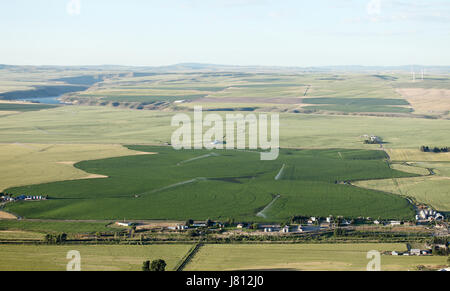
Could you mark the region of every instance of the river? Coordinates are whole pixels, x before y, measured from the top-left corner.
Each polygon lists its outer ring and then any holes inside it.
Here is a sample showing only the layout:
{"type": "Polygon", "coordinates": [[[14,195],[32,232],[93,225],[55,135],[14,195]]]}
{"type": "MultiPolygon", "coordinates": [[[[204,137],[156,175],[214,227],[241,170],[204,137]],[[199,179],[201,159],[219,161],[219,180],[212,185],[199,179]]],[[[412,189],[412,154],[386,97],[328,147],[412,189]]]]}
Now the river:
{"type": "Polygon", "coordinates": [[[59,100],[57,99],[61,97],[59,96],[55,96],[57,97],[41,97],[33,98],[17,99],[15,100],[21,101],[25,101],[37,103],[46,104],[65,104],[59,100]]]}

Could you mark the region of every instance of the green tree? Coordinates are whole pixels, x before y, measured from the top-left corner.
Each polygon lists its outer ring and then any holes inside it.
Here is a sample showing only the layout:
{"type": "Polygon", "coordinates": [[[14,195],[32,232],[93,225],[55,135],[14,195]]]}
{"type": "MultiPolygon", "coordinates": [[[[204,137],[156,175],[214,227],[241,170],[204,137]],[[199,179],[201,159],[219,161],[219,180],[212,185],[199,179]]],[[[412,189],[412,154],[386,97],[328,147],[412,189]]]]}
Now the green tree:
{"type": "Polygon", "coordinates": [[[165,271],[166,266],[166,262],[164,260],[160,259],[152,261],[150,267],[150,271],[159,271],[157,272],[165,271]]]}
{"type": "Polygon", "coordinates": [[[150,271],[150,261],[145,261],[143,262],[142,271],[150,271]]]}

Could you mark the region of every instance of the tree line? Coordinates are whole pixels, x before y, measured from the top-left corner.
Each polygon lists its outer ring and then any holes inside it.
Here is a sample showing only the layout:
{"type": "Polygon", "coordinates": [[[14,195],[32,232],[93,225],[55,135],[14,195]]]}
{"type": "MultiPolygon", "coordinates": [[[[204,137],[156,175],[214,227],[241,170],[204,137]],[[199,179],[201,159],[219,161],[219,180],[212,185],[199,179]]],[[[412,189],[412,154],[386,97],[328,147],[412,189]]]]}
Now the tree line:
{"type": "Polygon", "coordinates": [[[441,147],[443,148],[435,147],[434,148],[427,146],[421,146],[420,149],[423,152],[428,152],[441,153],[445,153],[449,152],[449,147],[441,147]]]}
{"type": "Polygon", "coordinates": [[[67,234],[65,233],[61,233],[59,234],[46,234],[44,241],[48,244],[60,244],[66,242],[67,238],[67,234]]]}
{"type": "Polygon", "coordinates": [[[145,271],[160,271],[158,272],[164,271],[167,265],[165,261],[161,259],[157,259],[159,260],[153,260],[152,262],[148,261],[144,261],[143,263],[142,270],[145,271]]]}

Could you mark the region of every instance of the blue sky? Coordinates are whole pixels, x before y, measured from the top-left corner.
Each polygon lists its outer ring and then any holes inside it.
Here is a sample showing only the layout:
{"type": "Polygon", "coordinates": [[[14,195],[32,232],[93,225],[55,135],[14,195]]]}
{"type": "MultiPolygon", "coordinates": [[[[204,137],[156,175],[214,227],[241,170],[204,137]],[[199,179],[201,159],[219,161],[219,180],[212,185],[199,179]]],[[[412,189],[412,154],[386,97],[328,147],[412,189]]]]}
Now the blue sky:
{"type": "Polygon", "coordinates": [[[320,66],[329,65],[450,65],[450,0],[210,0],[15,0],[11,1],[0,1],[0,63],[8,64],[57,65],[91,65],[108,64],[131,65],[165,65],[183,62],[193,62],[244,65],[320,66]]]}

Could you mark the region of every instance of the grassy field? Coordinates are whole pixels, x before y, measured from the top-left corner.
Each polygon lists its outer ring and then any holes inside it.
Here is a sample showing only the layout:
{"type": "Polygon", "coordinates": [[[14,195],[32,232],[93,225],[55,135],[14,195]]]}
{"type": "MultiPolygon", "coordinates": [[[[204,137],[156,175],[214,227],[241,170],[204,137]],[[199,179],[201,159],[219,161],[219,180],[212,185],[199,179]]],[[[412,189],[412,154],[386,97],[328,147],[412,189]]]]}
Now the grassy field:
{"type": "Polygon", "coordinates": [[[409,102],[417,114],[438,115],[449,116],[450,106],[450,90],[446,89],[441,89],[407,88],[403,88],[396,91],[409,102]]]}
{"type": "Polygon", "coordinates": [[[450,211],[450,179],[441,177],[417,177],[419,178],[395,179],[364,181],[355,183],[355,185],[365,188],[388,192],[413,197],[418,201],[431,206],[435,209],[446,212],[450,211]]]}
{"type": "Polygon", "coordinates": [[[40,233],[63,233],[72,234],[85,233],[108,232],[114,232],[114,229],[108,226],[110,224],[107,222],[99,222],[59,221],[42,221],[10,220],[0,220],[0,230],[7,230],[20,231],[40,233]]]}
{"type": "Polygon", "coordinates": [[[72,144],[27,144],[15,143],[13,144],[0,144],[0,164],[3,165],[0,169],[0,192],[9,187],[43,183],[47,182],[67,180],[87,178],[90,174],[74,167],[73,164],[79,161],[139,154],[138,152],[132,151],[120,145],[72,144]]]}
{"type": "Polygon", "coordinates": [[[354,184],[360,187],[392,193],[415,198],[419,202],[426,204],[442,212],[450,212],[450,153],[426,153],[422,152],[418,149],[388,149],[387,152],[392,160],[396,162],[405,162],[402,164],[393,164],[392,167],[397,170],[420,174],[421,175],[428,175],[424,177],[383,179],[379,180],[359,181],[354,184]],[[429,175],[430,168],[435,175],[429,175]]]}
{"type": "MultiPolygon", "coordinates": [[[[185,269],[189,271],[198,271],[250,270],[297,270],[310,271],[319,270],[342,271],[365,271],[369,261],[366,257],[368,251],[374,250],[383,251],[406,251],[406,246],[402,244],[319,244],[279,245],[270,244],[270,245],[204,245],[185,269]]],[[[446,257],[409,257],[381,256],[381,270],[388,271],[401,271],[414,270],[417,265],[446,266],[446,257]]]]}
{"type": "MultiPolygon", "coordinates": [[[[173,113],[167,112],[143,111],[103,107],[69,106],[48,110],[23,113],[19,115],[3,116],[0,125],[0,140],[5,143],[21,142],[26,143],[88,143],[101,144],[105,143],[140,144],[144,143],[159,144],[170,141],[171,135],[175,128],[170,126],[173,113]]],[[[450,145],[450,137],[448,131],[450,120],[434,120],[414,118],[403,118],[351,116],[318,115],[302,114],[280,114],[280,143],[282,147],[323,148],[377,148],[372,145],[363,145],[361,136],[365,134],[374,134],[382,137],[387,142],[386,147],[396,149],[418,149],[422,144],[435,145],[450,145]]]]}
{"type": "MultiPolygon", "coordinates": [[[[418,162],[450,162],[450,153],[436,153],[428,152],[428,153],[420,151],[420,148],[414,149],[387,149],[387,153],[388,153],[392,161],[418,162]]],[[[446,141],[436,142],[436,146],[446,146],[446,141]]]]}
{"type": "Polygon", "coordinates": [[[403,106],[407,106],[410,104],[406,101],[401,99],[392,99],[370,98],[331,98],[307,98],[303,99],[303,103],[308,104],[314,104],[317,106],[308,106],[304,107],[305,109],[324,110],[332,111],[353,112],[385,112],[408,113],[412,111],[411,109],[403,106]]]}
{"type": "Polygon", "coordinates": [[[396,113],[409,114],[417,109],[417,114],[440,115],[449,114],[445,108],[437,108],[433,105],[437,99],[446,100],[440,97],[447,79],[430,77],[422,82],[412,83],[409,79],[409,75],[397,74],[342,73],[338,74],[328,73],[243,73],[231,72],[223,73],[201,72],[194,72],[186,73],[178,73],[123,76],[106,80],[84,92],[73,94],[67,100],[84,102],[89,101],[107,105],[116,102],[135,107],[136,103],[140,103],[139,108],[144,108],[149,104],[157,104],[156,106],[189,108],[196,104],[203,104],[211,108],[219,109],[244,107],[253,100],[254,108],[265,110],[295,110],[319,101],[320,106],[306,106],[307,110],[322,111],[330,111],[348,113],[362,112],[371,113],[396,113]],[[422,94],[428,101],[416,100],[417,90],[429,90],[422,94]],[[178,104],[174,106],[175,100],[188,100],[194,103],[178,104]],[[305,98],[302,106],[301,98],[305,98]],[[441,90],[438,94],[434,90],[441,90]],[[294,98],[300,101],[293,102],[294,98]]]}
{"type": "Polygon", "coordinates": [[[12,103],[0,103],[0,112],[11,112],[9,111],[16,112],[22,112],[37,111],[45,109],[55,108],[57,106],[42,104],[32,104],[12,103]]]}
{"type": "Polygon", "coordinates": [[[398,164],[394,163],[396,164],[391,164],[391,168],[392,168],[399,171],[411,173],[423,176],[429,175],[430,173],[430,171],[426,168],[419,166],[415,164],[407,163],[398,164]]]}
{"type": "Polygon", "coordinates": [[[22,240],[23,239],[40,241],[44,239],[44,234],[35,232],[23,231],[6,230],[4,231],[1,230],[2,227],[0,225],[0,240],[13,240],[18,239],[22,240]]]}
{"type": "Polygon", "coordinates": [[[182,219],[232,218],[250,220],[262,220],[255,215],[273,200],[276,195],[282,195],[266,212],[269,220],[283,221],[293,215],[340,216],[364,216],[390,218],[409,218],[415,213],[405,199],[389,194],[366,190],[347,185],[336,184],[337,181],[377,179],[396,177],[410,177],[415,175],[390,169],[384,160],[385,156],[383,151],[349,150],[282,150],[277,161],[261,161],[258,153],[233,151],[214,151],[215,155],[200,159],[196,159],[212,152],[190,150],[176,151],[169,147],[131,146],[132,150],[157,152],[157,155],[132,156],[77,163],[76,167],[90,173],[103,175],[110,178],[68,181],[7,189],[12,194],[49,195],[51,200],[39,202],[7,204],[6,209],[27,218],[79,219],[182,219]],[[274,180],[284,164],[285,168],[281,180],[274,180]]]}
{"type": "Polygon", "coordinates": [[[69,261],[66,257],[68,251],[75,250],[79,251],[81,256],[81,271],[140,271],[144,260],[164,259],[167,264],[166,270],[171,270],[191,247],[191,245],[176,245],[127,246],[108,245],[104,246],[99,245],[95,246],[78,245],[70,246],[40,246],[18,245],[0,245],[0,271],[66,271],[66,266],[69,261]]]}
{"type": "MultiPolygon", "coordinates": [[[[398,194],[405,196],[413,197],[419,202],[427,204],[440,211],[446,212],[450,211],[450,163],[442,163],[432,162],[424,163],[420,162],[411,164],[415,167],[408,167],[410,171],[413,168],[417,174],[420,169],[427,171],[432,168],[436,175],[423,177],[405,178],[396,179],[398,178],[364,181],[359,181],[354,184],[360,187],[398,194]]],[[[396,167],[397,170],[408,170],[403,166],[396,167]]]]}

